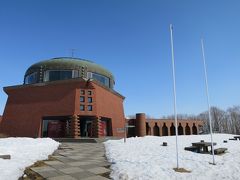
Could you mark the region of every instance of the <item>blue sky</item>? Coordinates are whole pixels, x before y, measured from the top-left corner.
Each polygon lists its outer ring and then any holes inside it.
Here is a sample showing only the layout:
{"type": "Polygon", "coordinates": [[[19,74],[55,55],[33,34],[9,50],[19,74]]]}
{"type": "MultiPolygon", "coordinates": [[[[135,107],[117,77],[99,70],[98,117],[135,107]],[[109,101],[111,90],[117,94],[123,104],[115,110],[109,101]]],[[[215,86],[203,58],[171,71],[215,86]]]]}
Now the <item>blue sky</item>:
{"type": "Polygon", "coordinates": [[[7,97],[2,88],[8,86],[22,84],[25,71],[29,66],[35,62],[55,57],[70,56],[70,48],[77,49],[74,56],[92,60],[108,69],[115,75],[116,81],[115,89],[126,97],[124,104],[126,115],[144,112],[154,117],[158,117],[173,114],[173,100],[170,41],[169,23],[174,24],[174,40],[176,68],[177,108],[179,113],[197,114],[207,109],[200,41],[202,35],[205,40],[205,50],[209,79],[210,100],[212,105],[225,109],[230,106],[240,104],[240,85],[239,81],[240,53],[239,45],[240,39],[240,10],[240,0],[214,0],[210,1],[206,0],[199,1],[189,0],[77,0],[23,0],[19,1],[6,0],[0,2],[0,96],[0,115],[3,112],[7,97]]]}

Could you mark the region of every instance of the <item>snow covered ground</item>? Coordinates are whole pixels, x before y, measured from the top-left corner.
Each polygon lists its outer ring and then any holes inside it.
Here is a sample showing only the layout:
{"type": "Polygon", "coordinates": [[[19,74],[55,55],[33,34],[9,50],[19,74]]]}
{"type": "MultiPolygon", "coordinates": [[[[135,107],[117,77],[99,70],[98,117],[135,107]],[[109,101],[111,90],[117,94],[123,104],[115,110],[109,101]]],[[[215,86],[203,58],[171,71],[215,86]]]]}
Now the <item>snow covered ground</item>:
{"type": "Polygon", "coordinates": [[[0,139],[0,154],[6,154],[4,155],[10,154],[12,159],[8,160],[0,159],[0,180],[17,180],[23,173],[26,167],[30,166],[31,165],[35,162],[39,160],[43,160],[48,158],[48,155],[52,154],[58,147],[59,143],[49,138],[40,138],[36,139],[30,138],[2,138],[4,139],[0,139]]]}
{"type": "Polygon", "coordinates": [[[183,179],[200,180],[211,180],[228,179],[226,180],[240,179],[240,141],[229,141],[228,139],[233,137],[235,135],[223,134],[214,134],[213,139],[218,145],[214,148],[224,147],[228,148],[227,154],[219,155],[215,155],[216,165],[209,164],[212,160],[212,156],[208,154],[201,154],[183,150],[185,146],[191,146],[191,142],[198,142],[201,140],[205,140],[205,142],[210,142],[210,135],[201,135],[179,136],[179,166],[191,171],[191,173],[178,173],[173,170],[176,166],[176,153],[175,136],[162,137],[148,136],[144,137],[128,138],[126,144],[124,144],[123,139],[119,140],[110,140],[105,143],[107,159],[114,164],[110,165],[113,171],[110,176],[116,180],[163,180],[183,179]],[[163,142],[168,142],[168,147],[161,146],[163,142]],[[228,140],[228,143],[223,143],[223,140],[228,140]]]}

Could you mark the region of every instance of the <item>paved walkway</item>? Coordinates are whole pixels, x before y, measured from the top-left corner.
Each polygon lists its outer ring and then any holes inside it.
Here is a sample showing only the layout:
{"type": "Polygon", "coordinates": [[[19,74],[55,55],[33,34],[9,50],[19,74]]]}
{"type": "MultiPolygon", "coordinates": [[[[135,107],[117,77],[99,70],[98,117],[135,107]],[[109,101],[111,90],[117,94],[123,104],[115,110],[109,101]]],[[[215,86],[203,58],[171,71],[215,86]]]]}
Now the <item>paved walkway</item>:
{"type": "Polygon", "coordinates": [[[109,179],[109,175],[110,171],[109,168],[110,164],[106,160],[105,155],[105,151],[103,143],[62,143],[59,149],[55,152],[53,156],[52,156],[54,160],[49,161],[43,161],[47,166],[36,167],[30,168],[32,170],[48,180],[79,180],[77,179],[86,180],[105,180],[109,179]]]}

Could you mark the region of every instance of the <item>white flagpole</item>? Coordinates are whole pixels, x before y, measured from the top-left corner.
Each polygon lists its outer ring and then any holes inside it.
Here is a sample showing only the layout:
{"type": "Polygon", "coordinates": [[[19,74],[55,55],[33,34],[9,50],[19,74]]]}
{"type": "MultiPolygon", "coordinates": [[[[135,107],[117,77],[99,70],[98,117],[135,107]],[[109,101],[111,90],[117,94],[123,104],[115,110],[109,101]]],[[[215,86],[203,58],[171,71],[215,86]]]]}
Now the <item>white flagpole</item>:
{"type": "Polygon", "coordinates": [[[204,69],[205,79],[206,93],[207,97],[208,109],[209,122],[210,126],[211,144],[212,151],[213,165],[215,165],[214,149],[213,144],[212,129],[212,122],[211,115],[211,111],[210,107],[211,108],[210,104],[209,95],[208,85],[207,72],[205,57],[204,48],[204,43],[202,38],[201,40],[201,44],[202,54],[204,69]]]}
{"type": "Polygon", "coordinates": [[[174,100],[174,108],[175,122],[175,126],[176,142],[176,149],[177,165],[177,169],[179,168],[178,155],[178,129],[177,116],[176,101],[176,88],[175,67],[174,53],[173,40],[173,28],[172,24],[170,24],[170,28],[171,40],[171,46],[172,62],[172,70],[173,80],[173,84],[174,100]]]}

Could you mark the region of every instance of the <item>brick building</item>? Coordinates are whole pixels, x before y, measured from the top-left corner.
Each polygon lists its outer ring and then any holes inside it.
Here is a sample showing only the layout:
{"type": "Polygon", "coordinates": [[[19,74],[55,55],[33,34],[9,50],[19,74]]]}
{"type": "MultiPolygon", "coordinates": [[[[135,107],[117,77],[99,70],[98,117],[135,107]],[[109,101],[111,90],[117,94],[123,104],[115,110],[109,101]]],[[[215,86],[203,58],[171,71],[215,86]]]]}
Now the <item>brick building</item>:
{"type": "Polygon", "coordinates": [[[44,137],[90,137],[113,136],[123,136],[123,132],[118,130],[124,126],[125,118],[123,108],[123,103],[124,97],[118,93],[113,89],[114,83],[114,77],[110,72],[98,65],[90,61],[76,58],[56,58],[40,62],[33,65],[26,71],[23,85],[4,87],[4,90],[8,96],[7,101],[0,126],[0,132],[13,136],[44,137]]]}
{"type": "MultiPolygon", "coordinates": [[[[127,119],[129,125],[135,126],[133,127],[128,129],[128,137],[141,136],[149,135],[158,136],[168,136],[175,135],[175,121],[172,119],[152,119],[146,118],[144,113],[138,113],[140,114],[136,114],[136,118],[132,119],[127,119]]],[[[202,120],[195,120],[197,119],[190,120],[178,119],[178,135],[187,135],[196,134],[196,135],[202,132],[203,122],[202,120]]]]}
{"type": "MultiPolygon", "coordinates": [[[[77,138],[82,137],[102,137],[109,136],[124,137],[124,132],[125,120],[123,105],[124,97],[114,90],[115,81],[113,75],[107,70],[91,61],[77,58],[66,58],[55,58],[39,62],[29,67],[26,72],[24,78],[24,83],[20,85],[4,87],[4,90],[8,97],[3,115],[0,119],[0,132],[10,136],[43,137],[54,137],[52,138],[65,137],[77,138]]],[[[144,114],[137,114],[136,118],[129,120],[129,124],[136,126],[128,130],[128,136],[134,136],[155,135],[157,136],[174,135],[174,120],[166,120],[146,119],[144,114]]],[[[202,121],[187,121],[181,120],[178,127],[180,134],[198,134],[202,121]]]]}

